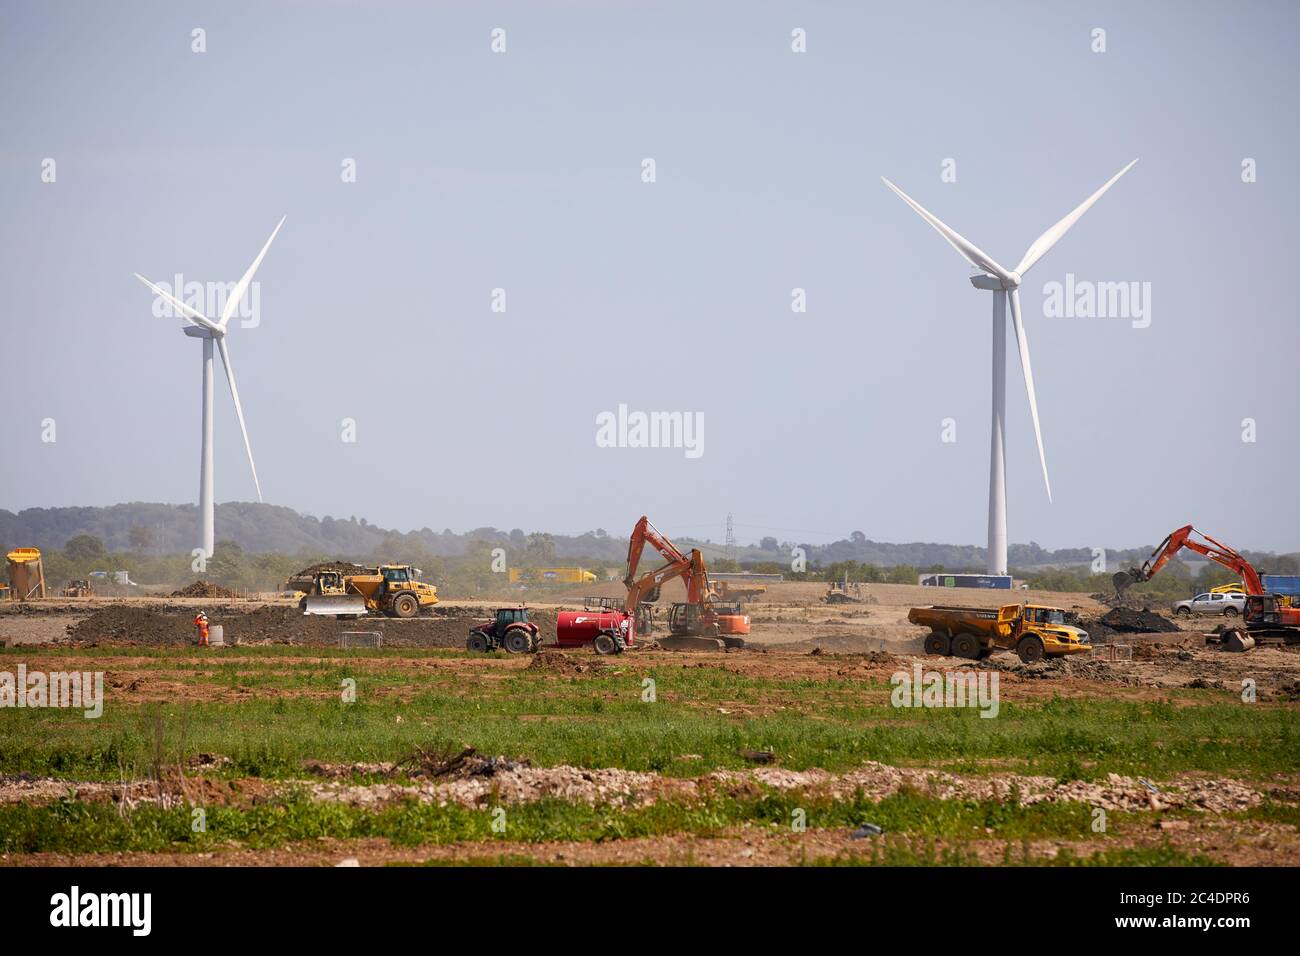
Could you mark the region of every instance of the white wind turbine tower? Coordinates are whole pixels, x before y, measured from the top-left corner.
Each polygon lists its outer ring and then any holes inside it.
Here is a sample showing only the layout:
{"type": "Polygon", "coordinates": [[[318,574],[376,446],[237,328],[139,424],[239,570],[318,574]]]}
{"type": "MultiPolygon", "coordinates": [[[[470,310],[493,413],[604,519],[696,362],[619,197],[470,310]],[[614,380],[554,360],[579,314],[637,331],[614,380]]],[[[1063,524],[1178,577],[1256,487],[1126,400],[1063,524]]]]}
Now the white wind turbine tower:
{"type": "Polygon", "coordinates": [[[262,497],[229,353],[225,338],[229,321],[284,221],[283,216],[258,255],[228,296],[219,320],[211,320],[138,273],[134,275],[191,323],[182,329],[186,335],[201,339],[203,344],[201,477],[199,499],[201,547],[205,556],[211,557],[215,551],[213,442],[214,343],[221,356],[242,434],[259,501],[262,497]]]}
{"type": "Polygon", "coordinates": [[[1134,159],[1076,208],[1033,242],[1014,270],[1006,270],[989,256],[925,209],[883,176],[883,182],[947,240],[980,274],[969,278],[975,288],[993,291],[992,406],[988,532],[988,574],[1007,574],[1007,544],[1005,466],[1006,323],[1006,305],[1009,292],[1012,317],[1044,481],[1050,503],[1051,492],[1042,439],[1027,340],[1022,320],[1018,290],[1024,274],[1055,245],[1097,200],[1139,160],[1134,159]]]}

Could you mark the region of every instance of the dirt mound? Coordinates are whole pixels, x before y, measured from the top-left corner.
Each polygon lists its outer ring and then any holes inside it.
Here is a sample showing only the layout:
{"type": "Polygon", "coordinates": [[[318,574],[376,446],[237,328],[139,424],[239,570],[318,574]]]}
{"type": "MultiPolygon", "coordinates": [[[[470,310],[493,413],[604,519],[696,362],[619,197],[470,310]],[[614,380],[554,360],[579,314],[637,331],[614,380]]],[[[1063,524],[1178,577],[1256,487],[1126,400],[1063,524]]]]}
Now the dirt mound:
{"type": "Polygon", "coordinates": [[[319,571],[338,570],[351,575],[367,574],[375,572],[375,568],[358,565],[349,561],[341,560],[334,560],[311,565],[288,577],[285,583],[285,589],[290,590],[310,591],[313,585],[315,576],[319,571]]]}
{"type": "Polygon", "coordinates": [[[191,617],[187,615],[162,613],[138,607],[126,606],[111,606],[98,610],[87,618],[68,627],[67,633],[70,640],[81,643],[120,643],[134,645],[182,645],[193,643],[195,635],[191,617]]]}
{"type": "Polygon", "coordinates": [[[1117,606],[1099,618],[1100,623],[1113,631],[1121,633],[1170,633],[1180,631],[1173,622],[1159,614],[1148,610],[1138,610],[1117,606]]]}
{"type": "Polygon", "coordinates": [[[172,592],[169,596],[180,598],[218,598],[231,599],[237,597],[235,592],[216,584],[202,580],[197,580],[184,588],[172,592]]]}
{"type": "Polygon", "coordinates": [[[588,674],[605,667],[604,662],[586,659],[559,651],[543,649],[536,653],[526,670],[560,674],[588,674]]]}
{"type": "Polygon", "coordinates": [[[235,635],[241,643],[262,642],[315,646],[337,646],[343,631],[379,632],[384,647],[430,647],[463,648],[469,629],[464,620],[455,618],[423,617],[401,621],[373,614],[356,620],[340,620],[335,618],[304,614],[295,607],[276,607],[270,606],[218,622],[226,624],[227,639],[235,635]]]}
{"type": "Polygon", "coordinates": [[[291,576],[295,578],[311,578],[318,572],[328,570],[340,570],[349,574],[364,574],[374,569],[343,560],[335,560],[318,563],[303,569],[291,576]]]}
{"type": "MultiPolygon", "coordinates": [[[[337,646],[343,631],[378,631],[384,646],[405,647],[463,647],[467,630],[462,623],[453,619],[421,619],[401,622],[381,617],[349,621],[304,615],[295,608],[263,607],[250,612],[209,613],[211,624],[223,626],[227,643],[273,643],[312,646],[337,646]]],[[[182,611],[159,611],[127,606],[103,608],[68,629],[68,637],[75,642],[138,645],[186,645],[194,642],[193,614],[182,611]]]]}
{"type": "Polygon", "coordinates": [[[1097,645],[1111,643],[1118,632],[1102,623],[1100,619],[1092,618],[1080,618],[1075,623],[1089,634],[1090,644],[1097,645]]]}

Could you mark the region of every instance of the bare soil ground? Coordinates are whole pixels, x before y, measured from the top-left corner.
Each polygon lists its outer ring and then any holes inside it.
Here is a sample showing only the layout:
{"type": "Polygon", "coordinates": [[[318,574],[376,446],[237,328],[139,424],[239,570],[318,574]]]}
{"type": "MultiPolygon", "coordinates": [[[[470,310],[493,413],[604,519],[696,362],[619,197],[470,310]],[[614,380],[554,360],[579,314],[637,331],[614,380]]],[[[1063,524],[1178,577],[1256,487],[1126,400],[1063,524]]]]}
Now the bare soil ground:
{"type": "MultiPolygon", "coordinates": [[[[849,828],[809,829],[799,834],[784,828],[736,827],[714,836],[679,834],[601,842],[463,842],[442,846],[398,847],[383,839],[342,840],[326,838],[268,850],[232,849],[209,853],[141,853],[0,855],[0,866],[305,866],[521,863],[558,866],[617,865],[781,866],[832,861],[869,861],[895,844],[909,845],[908,841],[888,835],[857,839],[849,828]]],[[[1300,854],[1300,838],[1293,827],[1250,821],[1225,821],[1205,816],[1173,829],[1150,824],[1100,841],[1035,840],[1025,843],[994,839],[961,841],[960,850],[981,865],[998,865],[1028,853],[1034,860],[1053,859],[1066,854],[1082,859],[1103,851],[1171,847],[1188,854],[1200,854],[1231,866],[1290,866],[1300,854]]],[[[927,847],[938,858],[951,846],[940,839],[927,847]]]]}
{"type": "MultiPolygon", "coordinates": [[[[1168,847],[1232,864],[1290,865],[1300,858],[1300,832],[1292,825],[1241,814],[1268,804],[1300,804],[1300,774],[1283,774],[1267,779],[1192,773],[1153,782],[1114,774],[1093,781],[1064,780],[1006,769],[982,774],[953,773],[933,759],[909,768],[872,763],[839,773],[774,766],[677,776],[610,768],[513,766],[436,778],[407,773],[394,780],[383,766],[305,764],[296,782],[229,775],[219,754],[210,754],[169,781],[87,782],[20,775],[0,778],[0,803],[40,806],[68,797],[116,805],[173,801],[249,808],[292,788],[304,789],[315,802],[375,809],[406,801],[481,808],[489,801],[525,803],[547,799],[626,807],[728,794],[797,790],[839,801],[859,792],[876,801],[904,789],[956,800],[1003,800],[1013,793],[1022,804],[1070,802],[1137,814],[1144,821],[1103,839],[1036,840],[1027,848],[1037,858],[1168,847]]],[[[305,616],[288,601],[148,597],[72,599],[0,606],[0,637],[30,669],[58,670],[74,646],[79,668],[103,671],[111,693],[132,705],[171,701],[237,703],[268,693],[287,698],[336,696],[337,689],[323,685],[240,687],[243,666],[274,678],[330,664],[320,649],[337,646],[343,631],[379,631],[387,648],[463,648],[467,632],[499,602],[444,602],[419,618],[343,621],[305,616]],[[197,657],[179,650],[194,642],[193,615],[201,607],[232,645],[197,657]],[[285,645],[270,662],[240,649],[259,645],[285,645]],[[235,680],[213,680],[217,667],[234,668],[235,680]]],[[[738,722],[797,707],[798,681],[887,681],[897,671],[938,665],[919,653],[925,630],[905,620],[912,605],[952,602],[989,607],[1024,599],[1074,610],[1087,627],[1109,609],[1085,595],[1041,592],[942,591],[906,585],[864,585],[861,603],[827,604],[824,584],[776,584],[746,607],[753,625],[747,648],[721,653],[679,653],[648,646],[612,660],[586,650],[551,649],[527,657],[419,654],[349,658],[352,669],[455,677],[458,685],[507,680],[527,668],[564,684],[667,666],[785,682],[784,689],[742,700],[680,701],[738,722]]],[[[35,853],[0,856],[0,865],[334,865],[347,858],[365,865],[405,863],[529,862],[556,865],[649,863],[735,865],[874,860],[907,837],[898,833],[858,840],[845,828],[789,829],[751,825],[705,834],[684,833],[604,842],[522,842],[503,839],[406,848],[381,839],[320,839],[263,851],[232,846],[209,853],[35,853]]],[[[1300,651],[1267,647],[1236,655],[1206,646],[1204,636],[1218,621],[1177,621],[1167,633],[1112,636],[1128,647],[1129,660],[1091,655],[1025,666],[1010,652],[961,666],[997,670],[1003,703],[1041,703],[1061,697],[1192,704],[1168,691],[1179,687],[1215,691],[1237,701],[1248,684],[1265,703],[1300,702],[1300,651]]],[[[554,641],[556,613],[590,594],[617,595],[618,583],[584,587],[528,607],[545,644],[554,641]]],[[[959,842],[968,862],[1003,863],[1027,849],[991,834],[959,842]]],[[[379,697],[406,700],[420,681],[376,688],[379,697]]],[[[938,840],[925,851],[942,853],[947,845],[938,840]]],[[[565,720],[528,713],[517,719],[565,720]]],[[[668,590],[663,605],[681,597],[668,590]]]]}
{"type": "MultiPolygon", "coordinates": [[[[193,598],[55,599],[29,604],[0,604],[0,645],[183,646],[194,643],[193,614],[202,607],[213,624],[222,624],[227,644],[280,644],[323,647],[337,646],[344,631],[379,632],[384,646],[461,648],[474,622],[490,615],[496,602],[443,602],[415,619],[399,620],[373,615],[352,622],[305,615],[290,600],[246,601],[193,598]]],[[[861,604],[826,604],[824,584],[792,582],[770,586],[766,594],[745,605],[753,626],[746,649],[726,654],[726,665],[753,676],[791,676],[806,668],[822,673],[827,668],[880,671],[884,680],[899,666],[892,656],[919,655],[926,629],[907,623],[908,609],[920,604],[955,603],[989,607],[1020,600],[1063,607],[1078,614],[1087,628],[1110,609],[1082,594],[1031,591],[945,590],[908,585],[864,584],[861,604]],[[884,657],[878,666],[861,656],[871,653],[884,657]]],[[[1129,696],[1128,688],[1206,687],[1241,693],[1243,680],[1255,680],[1262,698],[1300,699],[1300,654],[1291,649],[1259,648],[1246,654],[1230,654],[1205,645],[1204,636],[1218,621],[1195,619],[1174,621],[1170,633],[1104,635],[1126,646],[1130,661],[1077,657],[1025,667],[1009,653],[996,654],[983,665],[1005,672],[1004,687],[1014,696],[1022,683],[1027,695],[1084,693],[1129,696]]],[[[556,613],[560,608],[580,608],[583,596],[622,590],[617,582],[575,587],[568,603],[530,605],[530,617],[539,625],[542,644],[554,642],[556,613]]],[[[129,686],[140,676],[131,673],[128,657],[102,662],[129,686]]],[[[472,658],[461,661],[417,661],[416,665],[482,670],[472,658]]],[[[681,597],[668,587],[661,600],[662,607],[681,597]]],[[[527,662],[502,661],[502,668],[523,667],[527,662]]],[[[690,662],[695,655],[673,652],[674,657],[690,662]]],[[[702,660],[716,665],[718,656],[705,654],[702,660]]],[[[230,657],[238,654],[236,646],[222,652],[230,657]]]]}

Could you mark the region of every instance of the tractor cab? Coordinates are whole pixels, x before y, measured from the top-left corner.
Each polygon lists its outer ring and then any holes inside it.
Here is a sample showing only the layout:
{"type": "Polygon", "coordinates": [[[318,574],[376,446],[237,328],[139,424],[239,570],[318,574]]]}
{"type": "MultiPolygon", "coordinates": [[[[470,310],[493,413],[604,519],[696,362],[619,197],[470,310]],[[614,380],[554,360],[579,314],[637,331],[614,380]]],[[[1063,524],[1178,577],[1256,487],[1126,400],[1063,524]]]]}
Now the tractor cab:
{"type": "Polygon", "coordinates": [[[522,607],[516,608],[501,608],[497,610],[495,620],[495,629],[498,634],[503,634],[510,625],[518,623],[523,624],[528,623],[527,609],[522,607]]]}

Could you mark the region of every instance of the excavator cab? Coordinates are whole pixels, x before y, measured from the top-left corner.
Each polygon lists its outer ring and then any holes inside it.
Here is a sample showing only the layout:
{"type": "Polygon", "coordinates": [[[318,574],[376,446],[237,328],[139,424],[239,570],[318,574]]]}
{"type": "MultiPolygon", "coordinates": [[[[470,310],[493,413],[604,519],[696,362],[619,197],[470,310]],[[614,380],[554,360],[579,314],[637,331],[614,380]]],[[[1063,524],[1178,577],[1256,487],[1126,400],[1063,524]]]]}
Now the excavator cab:
{"type": "Polygon", "coordinates": [[[703,605],[687,603],[674,603],[670,609],[668,622],[670,633],[677,636],[718,636],[719,632],[716,616],[710,609],[703,605]]]}
{"type": "Polygon", "coordinates": [[[673,647],[668,641],[678,639],[677,649],[709,649],[718,647],[735,648],[746,646],[742,634],[749,634],[749,619],[734,605],[675,603],[670,609],[668,622],[670,634],[674,637],[659,642],[664,646],[673,647]],[[696,638],[699,643],[686,643],[696,638]]]}

